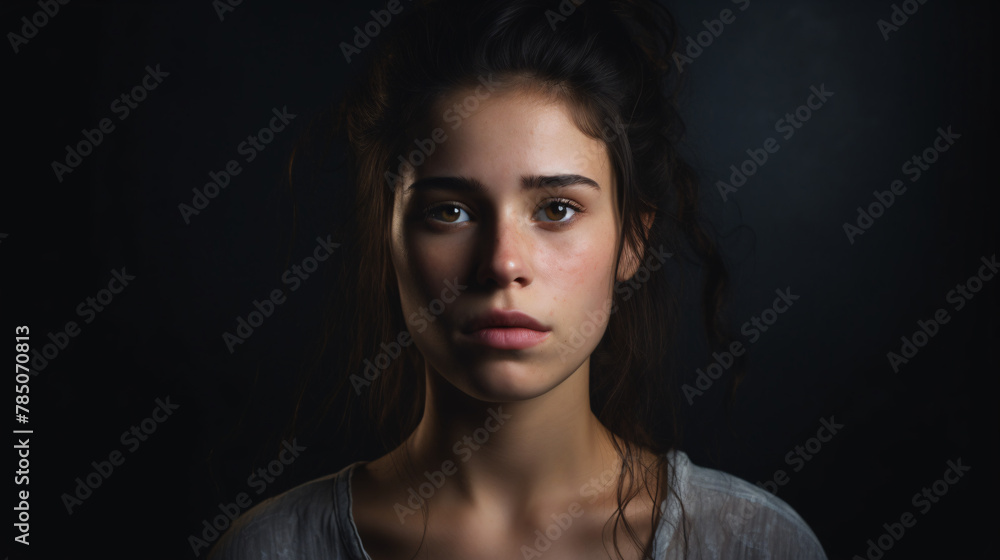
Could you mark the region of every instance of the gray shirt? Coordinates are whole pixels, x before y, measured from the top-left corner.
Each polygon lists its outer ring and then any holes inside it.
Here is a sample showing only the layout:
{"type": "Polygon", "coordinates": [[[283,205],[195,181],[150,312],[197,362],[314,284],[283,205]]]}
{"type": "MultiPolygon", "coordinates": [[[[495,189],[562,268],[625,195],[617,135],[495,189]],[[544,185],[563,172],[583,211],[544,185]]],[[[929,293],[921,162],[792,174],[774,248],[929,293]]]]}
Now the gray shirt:
{"type": "MultiPolygon", "coordinates": [[[[661,505],[662,516],[654,537],[654,559],[796,559],[800,560],[827,559],[820,543],[808,526],[790,506],[772,494],[727,473],[694,465],[682,451],[671,451],[666,455],[676,469],[676,490],[680,498],[665,500],[661,505]]],[[[359,461],[348,465],[338,472],[306,483],[261,503],[241,516],[215,546],[208,560],[371,560],[363,548],[352,514],[351,476],[355,468],[364,462],[359,461]]]]}

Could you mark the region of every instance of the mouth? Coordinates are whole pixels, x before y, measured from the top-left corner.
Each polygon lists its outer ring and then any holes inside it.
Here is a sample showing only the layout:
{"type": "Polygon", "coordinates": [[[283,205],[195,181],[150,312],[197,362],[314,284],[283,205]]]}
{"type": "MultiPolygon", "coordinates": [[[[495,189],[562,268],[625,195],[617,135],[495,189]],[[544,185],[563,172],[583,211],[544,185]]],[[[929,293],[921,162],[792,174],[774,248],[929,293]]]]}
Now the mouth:
{"type": "Polygon", "coordinates": [[[551,328],[541,323],[529,315],[515,310],[508,311],[497,309],[493,309],[486,313],[476,317],[463,328],[461,332],[477,343],[497,349],[517,350],[529,348],[542,342],[548,338],[551,332],[551,328]]]}

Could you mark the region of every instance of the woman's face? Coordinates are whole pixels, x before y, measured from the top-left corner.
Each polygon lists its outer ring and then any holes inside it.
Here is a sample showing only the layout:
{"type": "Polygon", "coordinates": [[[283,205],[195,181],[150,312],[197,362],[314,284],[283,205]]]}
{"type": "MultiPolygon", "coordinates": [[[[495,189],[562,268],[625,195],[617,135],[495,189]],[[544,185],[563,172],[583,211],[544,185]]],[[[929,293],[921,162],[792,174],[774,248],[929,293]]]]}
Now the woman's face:
{"type": "Polygon", "coordinates": [[[432,114],[437,118],[428,135],[414,139],[409,148],[431,154],[424,158],[412,156],[401,187],[397,189],[392,221],[391,250],[408,330],[431,368],[460,390],[477,399],[496,402],[520,401],[549,392],[583,366],[605,332],[613,287],[618,227],[615,213],[612,166],[603,143],[580,132],[564,103],[539,93],[517,90],[488,94],[481,88],[456,92],[439,103],[432,114]],[[514,311],[531,318],[520,323],[503,313],[514,311]]]}

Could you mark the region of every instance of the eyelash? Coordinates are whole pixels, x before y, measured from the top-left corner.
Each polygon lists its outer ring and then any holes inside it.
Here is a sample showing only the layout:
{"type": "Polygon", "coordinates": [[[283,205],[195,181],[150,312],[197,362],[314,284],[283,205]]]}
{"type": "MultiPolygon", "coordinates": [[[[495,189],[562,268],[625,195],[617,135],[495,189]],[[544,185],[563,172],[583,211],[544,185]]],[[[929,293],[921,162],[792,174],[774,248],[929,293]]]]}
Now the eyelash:
{"type": "MultiPolygon", "coordinates": [[[[555,224],[559,226],[564,226],[576,221],[576,215],[581,214],[585,212],[584,208],[575,202],[571,200],[563,198],[555,198],[553,199],[548,199],[536,208],[535,213],[555,204],[559,204],[570,208],[574,213],[568,220],[558,221],[544,221],[544,223],[555,224]]],[[[431,217],[435,212],[443,208],[458,208],[463,210],[470,214],[470,221],[472,211],[460,204],[452,202],[434,204],[423,211],[424,220],[432,220],[439,223],[447,225],[451,225],[450,223],[439,220],[435,220],[431,217]]]]}

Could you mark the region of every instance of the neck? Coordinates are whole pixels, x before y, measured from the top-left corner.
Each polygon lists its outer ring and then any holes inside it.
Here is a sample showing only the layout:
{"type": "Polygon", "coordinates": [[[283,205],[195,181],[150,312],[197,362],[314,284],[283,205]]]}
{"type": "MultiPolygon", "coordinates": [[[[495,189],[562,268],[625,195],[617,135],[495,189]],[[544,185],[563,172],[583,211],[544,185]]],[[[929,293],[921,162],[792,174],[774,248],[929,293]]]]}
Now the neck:
{"type": "Polygon", "coordinates": [[[414,432],[404,444],[418,473],[443,473],[447,482],[436,491],[435,502],[443,497],[460,500],[469,506],[489,508],[513,513],[530,509],[542,503],[557,501],[562,497],[578,495],[582,484],[620,472],[620,462],[611,440],[611,434],[591,411],[589,399],[589,360],[558,386],[535,398],[517,402],[495,403],[473,399],[429,369],[426,373],[427,390],[423,417],[414,432]]]}

